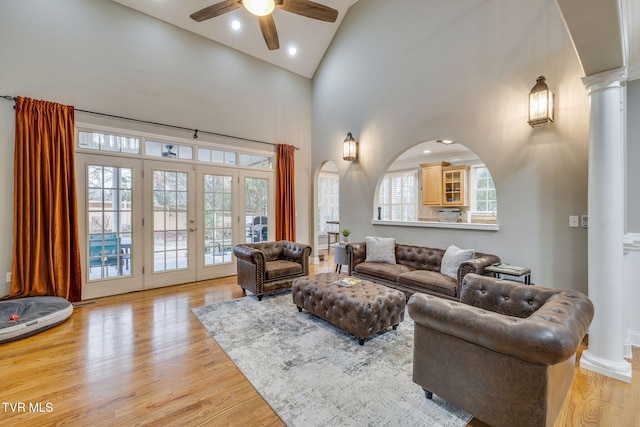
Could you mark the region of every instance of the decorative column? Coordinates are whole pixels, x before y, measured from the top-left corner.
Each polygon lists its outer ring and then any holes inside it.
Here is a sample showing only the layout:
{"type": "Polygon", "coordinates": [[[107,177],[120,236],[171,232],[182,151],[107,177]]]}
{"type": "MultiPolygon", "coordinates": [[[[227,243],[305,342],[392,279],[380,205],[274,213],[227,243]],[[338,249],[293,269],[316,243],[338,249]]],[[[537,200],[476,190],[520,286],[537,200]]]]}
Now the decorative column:
{"type": "Polygon", "coordinates": [[[588,240],[588,293],[595,306],[595,314],[589,330],[589,347],[582,354],[579,366],[625,382],[631,382],[631,364],[624,359],[624,314],[625,306],[623,276],[623,245],[625,212],[624,159],[624,127],[622,82],[627,79],[623,68],[582,78],[591,102],[590,119],[589,171],[588,186],[588,213],[589,217],[588,240]]]}

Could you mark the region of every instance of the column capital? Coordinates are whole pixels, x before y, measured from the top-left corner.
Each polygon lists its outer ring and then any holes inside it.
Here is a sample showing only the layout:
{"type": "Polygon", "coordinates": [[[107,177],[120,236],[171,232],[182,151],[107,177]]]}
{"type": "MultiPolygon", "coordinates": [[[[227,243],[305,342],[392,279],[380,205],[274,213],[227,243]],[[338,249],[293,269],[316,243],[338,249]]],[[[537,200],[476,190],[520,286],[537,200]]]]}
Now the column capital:
{"type": "Polygon", "coordinates": [[[620,68],[609,70],[596,74],[583,77],[582,82],[589,93],[591,93],[609,88],[618,88],[622,86],[622,82],[626,81],[627,78],[626,67],[620,67],[620,68]]]}

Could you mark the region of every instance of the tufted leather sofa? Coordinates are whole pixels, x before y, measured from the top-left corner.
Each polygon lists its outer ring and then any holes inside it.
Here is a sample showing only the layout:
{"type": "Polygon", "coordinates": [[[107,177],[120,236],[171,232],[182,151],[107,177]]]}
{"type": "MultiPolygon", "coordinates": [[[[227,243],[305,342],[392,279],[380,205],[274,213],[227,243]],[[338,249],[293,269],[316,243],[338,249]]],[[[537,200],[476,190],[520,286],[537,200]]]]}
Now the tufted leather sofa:
{"type": "Polygon", "coordinates": [[[403,291],[408,298],[416,292],[429,294],[452,300],[459,300],[462,281],[465,275],[472,272],[482,274],[485,267],[500,262],[500,258],[490,254],[476,253],[475,258],[460,265],[457,275],[457,280],[453,278],[440,273],[441,262],[446,250],[426,247],[401,244],[396,243],[395,248],[396,264],[373,262],[366,262],[366,242],[347,244],[347,252],[349,259],[349,275],[378,283],[403,291]]]}
{"type": "Polygon", "coordinates": [[[575,365],[575,352],[586,333],[594,313],[593,303],[583,294],[578,292],[524,285],[469,273],[464,277],[460,302],[449,301],[422,294],[413,294],[408,303],[408,313],[415,322],[413,380],[424,388],[428,399],[434,393],[492,426],[552,426],[561,408],[573,378],[575,365]]]}
{"type": "Polygon", "coordinates": [[[309,274],[309,264],[308,259],[311,254],[312,248],[308,245],[283,240],[272,242],[248,243],[235,246],[233,251],[237,261],[237,281],[244,291],[249,291],[255,294],[260,302],[262,295],[282,289],[290,288],[293,280],[309,274]]]}

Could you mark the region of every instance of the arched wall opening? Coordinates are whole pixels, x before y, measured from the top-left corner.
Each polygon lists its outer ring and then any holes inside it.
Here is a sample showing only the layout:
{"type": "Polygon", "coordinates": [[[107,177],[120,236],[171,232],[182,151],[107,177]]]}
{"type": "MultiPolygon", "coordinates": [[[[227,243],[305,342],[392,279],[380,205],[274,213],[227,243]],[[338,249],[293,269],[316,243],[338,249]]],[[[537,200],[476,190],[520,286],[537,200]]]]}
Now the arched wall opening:
{"type": "Polygon", "coordinates": [[[314,238],[315,258],[319,261],[327,258],[328,254],[332,252],[332,245],[338,242],[340,227],[339,223],[340,213],[339,205],[340,195],[340,176],[336,164],[332,161],[326,161],[317,169],[314,181],[314,216],[313,231],[314,238]]]}
{"type": "Polygon", "coordinates": [[[455,142],[442,140],[434,140],[417,144],[401,153],[391,162],[377,184],[373,210],[373,220],[383,222],[422,222],[486,224],[497,224],[498,208],[497,194],[491,173],[482,160],[472,151],[463,145],[455,142]]]}

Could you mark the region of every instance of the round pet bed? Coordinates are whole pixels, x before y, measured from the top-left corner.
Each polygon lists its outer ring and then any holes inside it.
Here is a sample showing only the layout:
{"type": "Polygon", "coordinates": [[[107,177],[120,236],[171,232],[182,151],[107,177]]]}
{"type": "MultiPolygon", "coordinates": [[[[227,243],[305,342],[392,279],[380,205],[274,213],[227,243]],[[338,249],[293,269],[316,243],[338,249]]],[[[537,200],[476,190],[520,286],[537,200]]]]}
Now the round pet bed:
{"type": "Polygon", "coordinates": [[[61,323],[65,320],[72,314],[73,308],[72,304],[63,298],[50,296],[39,296],[37,297],[29,297],[12,300],[0,301],[0,343],[8,342],[29,336],[53,327],[61,323]]]}

